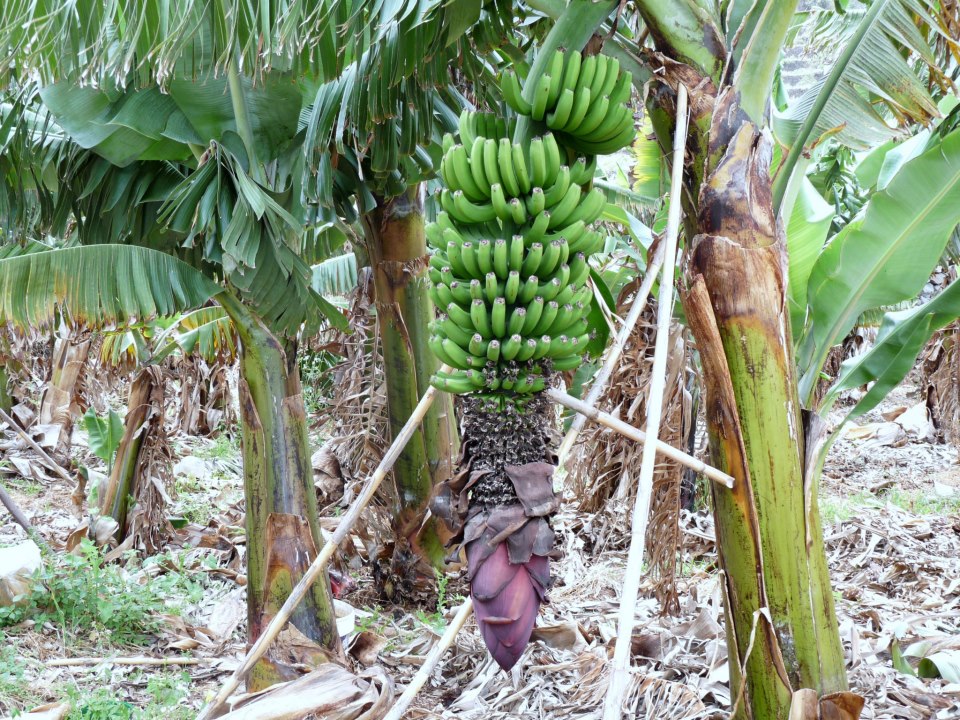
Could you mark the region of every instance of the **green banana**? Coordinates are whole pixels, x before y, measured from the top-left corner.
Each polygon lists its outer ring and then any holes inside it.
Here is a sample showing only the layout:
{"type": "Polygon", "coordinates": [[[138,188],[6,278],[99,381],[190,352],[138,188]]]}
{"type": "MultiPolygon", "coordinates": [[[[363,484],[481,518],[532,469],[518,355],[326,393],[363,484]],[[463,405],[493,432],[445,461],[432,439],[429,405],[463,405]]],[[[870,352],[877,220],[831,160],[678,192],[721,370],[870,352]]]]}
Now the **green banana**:
{"type": "Polygon", "coordinates": [[[485,296],[483,284],[479,279],[475,278],[470,281],[470,290],[471,304],[473,300],[483,300],[485,296]]]}
{"type": "Polygon", "coordinates": [[[579,138],[587,138],[603,120],[606,116],[609,109],[609,99],[604,97],[594,104],[581,123],[575,128],[570,129],[569,132],[579,138]]]}
{"type": "MultiPolygon", "coordinates": [[[[488,203],[482,204],[475,204],[469,201],[462,191],[455,191],[453,195],[453,200],[457,214],[451,213],[453,217],[466,224],[487,222],[497,217],[492,205],[488,203]]],[[[445,205],[445,210],[450,211],[445,205]]]]}
{"type": "Polygon", "coordinates": [[[442,391],[454,394],[465,394],[473,392],[478,389],[467,375],[456,375],[452,373],[443,373],[438,371],[431,379],[431,384],[438,389],[442,391]]]}
{"type": "Polygon", "coordinates": [[[508,241],[500,238],[495,241],[493,248],[493,269],[499,279],[506,279],[509,270],[508,241]]]}
{"type": "MultiPolygon", "coordinates": [[[[456,281],[449,286],[450,292],[452,297],[452,301],[459,305],[468,307],[473,299],[468,285],[463,282],[456,281]]],[[[438,304],[438,307],[445,307],[450,303],[446,302],[442,304],[438,304]]]]}
{"type": "MultiPolygon", "coordinates": [[[[518,362],[525,362],[531,358],[535,352],[537,347],[536,339],[532,338],[527,338],[522,344],[515,359],[518,362]]],[[[520,389],[515,385],[515,391],[520,392],[524,392],[527,386],[520,386],[524,389],[520,389]]]]}
{"type": "Polygon", "coordinates": [[[528,216],[525,205],[519,198],[513,198],[508,204],[510,208],[512,220],[518,225],[521,225],[526,222],[528,216]]]}
{"type": "Polygon", "coordinates": [[[477,248],[477,258],[480,271],[484,274],[488,274],[493,272],[492,244],[490,240],[484,239],[479,241],[477,248]]]}
{"type": "Polygon", "coordinates": [[[493,302],[493,307],[490,311],[490,327],[493,331],[494,337],[504,337],[507,333],[507,302],[503,297],[498,297],[493,302]]]}
{"type": "Polygon", "coordinates": [[[527,248],[531,247],[533,243],[542,241],[548,228],[550,219],[550,215],[549,211],[545,211],[538,214],[534,219],[526,233],[524,233],[524,243],[527,248]]]}
{"type": "Polygon", "coordinates": [[[452,340],[459,346],[465,348],[468,346],[471,334],[467,329],[457,323],[447,315],[441,315],[439,319],[439,327],[442,334],[446,337],[452,340]]]}
{"type": "Polygon", "coordinates": [[[507,334],[512,335],[517,334],[521,334],[525,321],[526,315],[526,311],[524,307],[518,307],[511,313],[507,328],[507,334]]]}
{"type": "Polygon", "coordinates": [[[541,296],[546,300],[553,300],[559,293],[563,287],[558,280],[555,278],[547,282],[540,285],[537,291],[537,295],[541,296]]]}
{"type": "Polygon", "coordinates": [[[620,75],[620,63],[616,58],[606,56],[606,73],[603,84],[600,91],[603,96],[609,96],[612,92],[620,75]]]}
{"type": "Polygon", "coordinates": [[[588,90],[592,88],[593,79],[596,72],[598,59],[596,55],[590,55],[582,60],[581,67],[577,83],[577,92],[588,90]]]}
{"type": "Polygon", "coordinates": [[[498,160],[499,148],[497,140],[488,139],[484,141],[483,153],[484,173],[486,177],[488,185],[491,186],[501,182],[498,160]]]}
{"type": "Polygon", "coordinates": [[[570,214],[566,220],[567,223],[573,223],[581,220],[586,224],[592,223],[600,217],[606,204],[606,197],[602,191],[597,188],[593,188],[579,203],[575,210],[570,214]]]}
{"type": "Polygon", "coordinates": [[[472,317],[472,304],[470,313],[453,302],[446,307],[446,313],[450,320],[466,332],[474,328],[478,329],[474,323],[472,317]]]}
{"type": "Polygon", "coordinates": [[[569,283],[573,286],[580,286],[586,279],[589,273],[590,267],[583,253],[578,253],[571,259],[569,259],[570,275],[569,283]]]}
{"type": "Polygon", "coordinates": [[[486,356],[489,361],[495,363],[499,360],[501,345],[499,339],[493,339],[488,342],[486,356]]]}
{"type": "Polygon", "coordinates": [[[544,247],[541,260],[537,268],[533,271],[538,277],[546,279],[551,276],[557,266],[560,257],[561,247],[567,245],[559,241],[555,241],[544,247]]]}
{"type": "Polygon", "coordinates": [[[570,185],[570,172],[568,166],[562,164],[556,176],[556,181],[548,188],[544,189],[544,201],[546,207],[551,208],[560,201],[567,191],[570,185]]]}
{"type": "Polygon", "coordinates": [[[582,185],[592,181],[596,172],[596,158],[594,154],[589,160],[583,157],[578,158],[571,167],[571,181],[577,184],[582,185]]]}
{"type": "Polygon", "coordinates": [[[563,75],[562,86],[564,90],[568,90],[572,93],[576,90],[582,62],[582,56],[579,52],[573,51],[568,51],[565,56],[565,63],[563,75]]]}
{"type": "Polygon", "coordinates": [[[490,321],[486,305],[483,300],[474,300],[470,307],[469,317],[472,325],[486,340],[493,337],[490,321]]]}
{"type": "Polygon", "coordinates": [[[528,150],[530,161],[530,168],[531,180],[534,186],[543,187],[548,181],[546,159],[542,137],[536,137],[530,142],[528,150]]]}
{"type": "Polygon", "coordinates": [[[513,162],[512,166],[517,178],[519,188],[521,193],[525,193],[529,192],[532,186],[524,149],[520,144],[512,144],[511,149],[512,160],[513,162]]]}
{"type": "Polygon", "coordinates": [[[498,297],[502,295],[503,286],[498,282],[495,273],[491,272],[485,275],[485,297],[488,303],[493,303],[498,297]]]}
{"type": "Polygon", "coordinates": [[[483,156],[485,141],[484,137],[477,137],[472,144],[469,155],[469,165],[472,176],[476,185],[482,188],[488,188],[492,183],[488,182],[485,174],[483,156]]]}
{"type": "Polygon", "coordinates": [[[441,147],[442,147],[442,151],[445,155],[456,143],[455,139],[451,133],[445,133],[442,138],[441,147]]]}
{"type": "Polygon", "coordinates": [[[520,274],[516,271],[510,271],[505,282],[503,295],[507,302],[511,303],[515,302],[519,294],[520,288],[520,274]]]}
{"type": "Polygon", "coordinates": [[[545,157],[547,181],[551,183],[555,181],[561,165],[561,153],[555,137],[552,133],[546,133],[542,138],[545,157]]]}
{"type": "Polygon", "coordinates": [[[514,169],[512,144],[509,139],[504,138],[499,141],[497,155],[498,169],[504,190],[512,196],[517,197],[521,195],[521,191],[518,178],[514,169]]]}
{"type": "Polygon", "coordinates": [[[545,195],[543,189],[539,187],[534,187],[526,199],[526,209],[529,215],[537,215],[545,209],[545,195]]]}
{"type": "Polygon", "coordinates": [[[524,324],[519,333],[524,336],[529,336],[533,335],[533,330],[537,325],[543,312],[545,302],[542,297],[536,296],[525,308],[525,317],[524,324]]]}
{"type": "Polygon", "coordinates": [[[564,358],[553,360],[551,363],[553,370],[560,372],[568,371],[578,368],[583,362],[583,356],[574,354],[564,358]]]}
{"type": "Polygon", "coordinates": [[[547,73],[551,79],[547,101],[547,106],[551,107],[555,106],[559,97],[562,88],[564,64],[564,52],[556,50],[551,58],[547,73]]]}
{"type": "Polygon", "coordinates": [[[509,253],[509,269],[513,271],[520,271],[522,267],[525,247],[523,235],[513,235],[510,242],[509,253]]]}
{"type": "Polygon", "coordinates": [[[467,241],[461,245],[461,253],[462,261],[466,270],[466,277],[476,277],[481,275],[478,262],[474,243],[467,241]]]}
{"type": "Polygon", "coordinates": [[[520,271],[523,276],[527,276],[534,275],[539,267],[543,256],[544,246],[540,243],[536,241],[529,249],[520,271]]]}
{"type": "Polygon", "coordinates": [[[595,72],[590,84],[590,87],[593,97],[598,99],[604,96],[603,90],[608,73],[609,65],[609,58],[604,55],[597,55],[597,60],[595,72]]]}
{"type": "Polygon", "coordinates": [[[534,275],[530,275],[521,287],[518,294],[517,300],[520,304],[527,305],[537,296],[539,289],[539,279],[534,275]]]}
{"type": "Polygon", "coordinates": [[[559,306],[556,302],[552,301],[544,301],[544,307],[538,323],[534,328],[532,332],[533,336],[542,336],[552,325],[559,311],[559,306]]]}
{"type": "Polygon", "coordinates": [[[501,343],[501,356],[505,361],[510,361],[515,359],[520,349],[523,340],[520,335],[514,334],[501,343]]]}
{"type": "Polygon", "coordinates": [[[549,128],[553,130],[562,130],[569,120],[574,103],[575,96],[572,90],[567,89],[562,91],[559,99],[553,111],[547,114],[546,123],[549,128]]]}
{"type": "Polygon", "coordinates": [[[561,201],[551,210],[551,215],[548,227],[551,229],[573,223],[578,218],[568,221],[576,210],[582,194],[581,187],[575,184],[571,185],[561,201]]]}
{"type": "Polygon", "coordinates": [[[532,105],[522,97],[522,88],[516,73],[511,70],[508,70],[501,74],[500,85],[504,100],[518,115],[531,115],[532,105]]]}
{"type": "Polygon", "coordinates": [[[537,84],[531,104],[531,110],[529,114],[534,120],[543,121],[548,103],[551,85],[551,77],[546,74],[542,74],[537,84]]]}
{"type": "Polygon", "coordinates": [[[491,188],[491,203],[498,217],[503,220],[510,220],[512,216],[512,211],[507,201],[501,184],[494,184],[491,188]]]}
{"type": "Polygon", "coordinates": [[[462,249],[461,245],[453,241],[446,243],[447,253],[446,252],[449,265],[455,276],[464,278],[468,277],[462,257],[462,249]]]}
{"type": "Polygon", "coordinates": [[[443,157],[447,163],[447,168],[452,170],[451,174],[456,183],[446,182],[453,189],[460,189],[471,199],[475,201],[482,201],[490,194],[484,191],[483,187],[477,185],[471,172],[468,153],[464,146],[459,144],[443,157]]]}
{"type": "Polygon", "coordinates": [[[431,286],[431,297],[436,307],[442,308],[455,301],[453,294],[450,287],[443,283],[431,286]]]}
{"type": "Polygon", "coordinates": [[[489,341],[485,341],[479,333],[475,333],[470,338],[467,349],[471,354],[477,358],[485,358],[489,341]]]}
{"type": "Polygon", "coordinates": [[[593,99],[589,89],[583,89],[576,92],[574,100],[574,104],[567,122],[561,130],[566,133],[572,133],[574,129],[581,123],[589,110],[593,99]]]}

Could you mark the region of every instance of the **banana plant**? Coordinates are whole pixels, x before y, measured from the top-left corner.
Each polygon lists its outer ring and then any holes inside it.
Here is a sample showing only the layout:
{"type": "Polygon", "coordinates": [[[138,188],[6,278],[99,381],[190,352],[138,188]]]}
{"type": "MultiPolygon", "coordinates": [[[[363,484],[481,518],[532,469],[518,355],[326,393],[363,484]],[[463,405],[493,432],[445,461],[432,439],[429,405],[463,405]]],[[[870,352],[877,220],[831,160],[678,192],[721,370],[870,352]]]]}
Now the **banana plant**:
{"type": "MultiPolygon", "coordinates": [[[[838,54],[828,74],[799,100],[770,111],[782,52],[792,28],[797,2],[638,1],[635,5],[647,47],[641,48],[611,30],[605,51],[626,54],[642,65],[650,123],[661,148],[670,146],[679,84],[690,92],[691,111],[684,193],[686,262],[681,295],[685,318],[696,340],[702,364],[713,462],[737,479],[732,491],[714,488],[714,509],[726,600],[727,630],[735,718],[805,718],[845,711],[855,718],[863,701],[849,693],[828,575],[817,503],[818,468],[805,462],[805,448],[820,439],[805,433],[797,362],[792,341],[791,316],[817,338],[812,358],[841,330],[856,301],[841,307],[840,284],[832,285],[825,256],[839,257],[839,247],[821,252],[833,212],[805,180],[810,159],[831,135],[860,151],[902,134],[902,124],[927,122],[937,114],[937,105],[920,73],[949,88],[940,47],[956,48],[956,41],[942,34],[950,9],[930,0],[874,0],[862,14],[843,19],[828,15],[844,31],[830,36],[838,54]],[[794,287],[785,272],[788,252],[778,227],[793,217],[810,221],[809,239],[792,233],[790,255],[798,255],[794,287]],[[833,308],[818,302],[818,316],[809,320],[804,285],[831,288],[833,308]],[[810,687],[820,699],[811,715],[795,705],[795,692],[810,687]]],[[[879,201],[873,212],[902,228],[909,226],[913,208],[879,201]]],[[[869,209],[842,232],[875,231],[869,209]]],[[[876,268],[883,258],[879,245],[870,254],[865,243],[859,267],[876,268]]],[[[537,1],[537,7],[559,19],[572,10],[537,1]]],[[[885,188],[894,194],[895,178],[885,188]]]]}

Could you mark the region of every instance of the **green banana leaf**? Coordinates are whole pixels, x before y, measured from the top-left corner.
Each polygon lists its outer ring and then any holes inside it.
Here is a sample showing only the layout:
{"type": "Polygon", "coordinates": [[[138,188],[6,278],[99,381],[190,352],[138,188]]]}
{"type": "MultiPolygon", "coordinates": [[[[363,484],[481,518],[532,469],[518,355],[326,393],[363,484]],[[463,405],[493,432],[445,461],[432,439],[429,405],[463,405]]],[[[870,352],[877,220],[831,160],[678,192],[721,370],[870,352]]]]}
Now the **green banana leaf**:
{"type": "Polygon", "coordinates": [[[886,314],[882,322],[875,345],[868,351],[843,363],[837,379],[831,388],[820,411],[824,416],[841,392],[874,382],[872,386],[844,419],[849,420],[870,411],[895,387],[902,381],[913,368],[918,357],[933,333],[960,317],[960,281],[954,281],[935,297],[919,307],[886,314]]]}
{"type": "Polygon", "coordinates": [[[65,308],[74,322],[97,328],[120,326],[135,320],[143,321],[158,316],[169,316],[201,305],[222,291],[221,287],[192,267],[172,256],[147,248],[122,245],[92,245],[25,254],[0,260],[0,322],[11,322],[21,327],[43,326],[53,322],[57,305],[65,308]]]}
{"type": "Polygon", "coordinates": [[[788,299],[794,339],[802,335],[806,319],[807,309],[807,291],[810,274],[826,240],[834,213],[834,208],[822,198],[808,179],[803,177],[787,227],[787,240],[789,263],[789,284],[788,299]]]}
{"type": "Polygon", "coordinates": [[[875,194],[857,220],[849,224],[836,236],[819,257],[810,275],[808,294],[811,321],[800,344],[801,396],[807,398],[812,391],[824,359],[832,346],[838,344],[865,310],[885,305],[891,305],[916,296],[929,277],[960,218],[960,134],[960,130],[951,133],[925,153],[905,164],[884,190],[875,194]]]}
{"type": "Polygon", "coordinates": [[[106,463],[111,466],[114,454],[119,446],[124,430],[124,423],[118,414],[112,410],[104,417],[98,416],[93,407],[89,407],[83,418],[83,424],[88,434],[88,446],[91,452],[106,463]]]}

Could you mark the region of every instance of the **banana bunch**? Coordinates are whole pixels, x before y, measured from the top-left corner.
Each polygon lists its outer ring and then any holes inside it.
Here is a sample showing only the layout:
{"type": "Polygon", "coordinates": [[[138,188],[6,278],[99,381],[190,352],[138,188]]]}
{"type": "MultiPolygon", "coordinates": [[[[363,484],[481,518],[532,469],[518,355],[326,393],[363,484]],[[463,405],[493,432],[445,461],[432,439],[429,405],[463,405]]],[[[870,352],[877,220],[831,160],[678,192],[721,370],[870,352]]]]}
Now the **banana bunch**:
{"type": "Polygon", "coordinates": [[[441,313],[431,326],[430,346],[437,356],[456,370],[435,375],[433,382],[438,388],[455,393],[503,391],[520,396],[544,390],[549,372],[579,367],[589,339],[587,319],[593,290],[586,283],[589,273],[588,257],[602,248],[603,237],[591,229],[606,204],[602,191],[590,187],[596,163],[579,156],[572,165],[566,164],[570,156],[550,132],[535,138],[526,147],[510,142],[505,122],[482,114],[464,113],[460,121],[460,144],[448,138],[439,170],[445,186],[439,193],[440,214],[427,228],[427,237],[433,250],[430,260],[431,295],[441,313]]]}
{"type": "Polygon", "coordinates": [[[630,72],[620,72],[619,60],[603,55],[593,55],[583,58],[579,52],[565,52],[557,50],[552,56],[547,71],[539,78],[532,103],[523,98],[521,84],[516,72],[508,70],[502,74],[501,84],[504,100],[517,113],[545,123],[550,130],[563,134],[562,143],[586,155],[609,154],[631,144],[635,136],[633,111],[629,106],[632,88],[632,76],[630,72]]]}

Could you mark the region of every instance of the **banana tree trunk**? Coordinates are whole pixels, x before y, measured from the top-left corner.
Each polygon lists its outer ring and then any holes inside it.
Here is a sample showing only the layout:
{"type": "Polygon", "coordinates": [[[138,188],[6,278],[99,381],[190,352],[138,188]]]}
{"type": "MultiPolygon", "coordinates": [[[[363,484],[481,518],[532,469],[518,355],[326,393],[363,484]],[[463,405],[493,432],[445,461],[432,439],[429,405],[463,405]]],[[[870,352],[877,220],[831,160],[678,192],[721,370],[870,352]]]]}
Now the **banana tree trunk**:
{"type": "Polygon", "coordinates": [[[163,380],[157,368],[147,367],[140,372],[131,384],[128,399],[128,410],[124,422],[124,429],[110,473],[103,489],[99,494],[100,517],[111,517],[118,524],[114,536],[118,544],[124,540],[128,531],[128,515],[130,499],[138,496],[138,490],[144,478],[145,463],[141,453],[150,434],[162,430],[164,405],[164,393],[163,380]]]}
{"type": "MultiPolygon", "coordinates": [[[[234,323],[241,341],[239,389],[246,510],[248,641],[251,645],[261,634],[316,555],[321,540],[307,437],[307,421],[295,353],[288,353],[270,331],[234,298],[222,294],[219,299],[234,323]]],[[[285,650],[271,649],[253,669],[247,679],[248,691],[256,691],[299,676],[298,663],[315,665],[342,655],[329,579],[314,584],[292,617],[293,634],[285,650]]]]}
{"type": "MultiPolygon", "coordinates": [[[[367,250],[374,273],[377,315],[387,388],[388,410],[392,436],[396,436],[416,406],[439,363],[426,343],[429,337],[428,324],[434,319],[434,308],[428,292],[427,259],[421,186],[410,186],[403,195],[388,199],[379,199],[377,208],[363,217],[367,250]]],[[[395,514],[396,542],[391,563],[392,585],[403,594],[431,592],[434,585],[433,569],[443,566],[444,550],[434,519],[424,520],[433,485],[450,477],[457,448],[457,436],[452,400],[449,395],[441,394],[433,404],[421,427],[404,449],[392,471],[399,499],[395,514]]]]}
{"type": "Polygon", "coordinates": [[[88,357],[90,346],[90,339],[78,341],[71,330],[64,336],[58,336],[55,342],[51,365],[51,378],[41,397],[38,421],[40,425],[50,424],[59,426],[59,436],[56,448],[57,452],[65,452],[69,446],[74,417],[78,414],[75,400],[77,384],[88,357]]]}
{"type": "Polygon", "coordinates": [[[847,679],[830,584],[817,501],[818,469],[812,466],[800,401],[786,299],[786,247],[773,199],[770,165],[773,142],[764,126],[772,77],[797,1],[752,6],[746,25],[757,27],[735,73],[725,76],[724,34],[714,20],[692,3],[663,3],[658,0],[639,0],[638,6],[662,55],[662,83],[651,92],[653,126],[664,141],[676,112],[676,90],[681,83],[690,90],[690,134],[687,145],[688,171],[684,196],[688,260],[683,305],[702,360],[707,423],[715,464],[737,479],[733,490],[713,487],[718,552],[724,575],[733,717],[739,720],[804,720],[821,716],[857,718],[862,700],[846,692],[847,679]],[[810,709],[808,699],[811,691],[819,698],[810,709]]]}
{"type": "Polygon", "coordinates": [[[716,153],[712,169],[701,185],[697,236],[692,240],[685,307],[702,358],[706,390],[708,427],[716,462],[738,480],[733,491],[713,488],[718,549],[726,581],[729,657],[736,718],[787,719],[795,690],[812,687],[824,703],[848,686],[827,567],[817,500],[817,473],[805,463],[805,440],[786,301],[785,244],[772,207],[769,166],[771,151],[769,137],[741,115],[738,123],[710,129],[716,153]]]}

